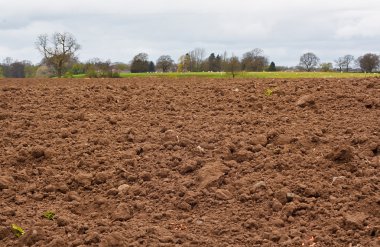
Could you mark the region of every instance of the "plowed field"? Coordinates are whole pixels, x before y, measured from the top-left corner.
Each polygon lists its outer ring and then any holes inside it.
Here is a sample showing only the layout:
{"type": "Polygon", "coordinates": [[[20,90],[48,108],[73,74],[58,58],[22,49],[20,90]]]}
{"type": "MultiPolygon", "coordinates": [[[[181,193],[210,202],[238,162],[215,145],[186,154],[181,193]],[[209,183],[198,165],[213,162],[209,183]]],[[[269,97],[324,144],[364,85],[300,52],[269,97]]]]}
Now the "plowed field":
{"type": "Polygon", "coordinates": [[[0,80],[0,246],[224,246],[380,246],[380,79],[235,79],[206,79],[132,78],[128,79],[52,79],[0,80]],[[12,223],[24,229],[24,234],[12,228],[12,223]]]}

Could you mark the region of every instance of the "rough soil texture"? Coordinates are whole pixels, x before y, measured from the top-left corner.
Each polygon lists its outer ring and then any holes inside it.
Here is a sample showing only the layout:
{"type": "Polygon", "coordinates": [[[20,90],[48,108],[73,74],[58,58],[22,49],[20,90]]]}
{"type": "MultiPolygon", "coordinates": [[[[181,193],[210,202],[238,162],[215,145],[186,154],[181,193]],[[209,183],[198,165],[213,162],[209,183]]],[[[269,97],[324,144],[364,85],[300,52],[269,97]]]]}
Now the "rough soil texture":
{"type": "Polygon", "coordinates": [[[207,246],[380,246],[380,78],[356,79],[258,80],[138,78],[134,79],[100,79],[0,80],[0,246],[207,246]],[[22,227],[26,233],[18,238],[11,229],[12,224],[22,227]],[[47,210],[56,213],[52,221],[42,216],[47,210]],[[265,93],[268,88],[274,92],[270,95],[265,93]]]}

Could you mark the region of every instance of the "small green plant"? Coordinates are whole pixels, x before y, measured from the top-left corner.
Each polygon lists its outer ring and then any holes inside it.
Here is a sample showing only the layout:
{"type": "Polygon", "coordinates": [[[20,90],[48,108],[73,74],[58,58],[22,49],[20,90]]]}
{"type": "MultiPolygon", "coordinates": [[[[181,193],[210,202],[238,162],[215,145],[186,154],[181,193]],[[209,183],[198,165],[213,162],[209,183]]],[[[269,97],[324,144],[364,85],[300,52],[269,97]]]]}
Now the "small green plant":
{"type": "Polygon", "coordinates": [[[55,213],[51,211],[46,211],[45,213],[44,211],[43,217],[47,218],[45,219],[53,220],[55,216],[55,213]]]}
{"type": "Polygon", "coordinates": [[[21,227],[16,225],[17,224],[12,224],[11,227],[12,231],[15,235],[17,237],[21,237],[25,232],[21,227]]]}
{"type": "Polygon", "coordinates": [[[269,88],[267,88],[264,93],[265,96],[272,96],[273,92],[273,90],[269,88]]]}

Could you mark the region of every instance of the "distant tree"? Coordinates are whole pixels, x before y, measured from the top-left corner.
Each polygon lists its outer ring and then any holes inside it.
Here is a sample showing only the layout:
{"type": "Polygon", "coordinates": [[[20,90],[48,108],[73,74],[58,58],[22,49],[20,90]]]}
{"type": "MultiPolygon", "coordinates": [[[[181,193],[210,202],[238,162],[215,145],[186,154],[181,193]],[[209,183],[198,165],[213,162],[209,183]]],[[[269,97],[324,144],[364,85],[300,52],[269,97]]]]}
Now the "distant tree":
{"type": "Polygon", "coordinates": [[[266,66],[268,66],[268,60],[263,54],[263,50],[259,48],[255,48],[254,50],[247,52],[243,54],[241,63],[242,65],[242,70],[247,71],[263,71],[266,66]]]}
{"type": "Polygon", "coordinates": [[[27,60],[21,61],[13,60],[12,58],[8,57],[7,57],[1,65],[2,71],[2,76],[10,78],[19,78],[32,77],[35,75],[36,67],[29,61],[25,61],[27,60]]]}
{"type": "Polygon", "coordinates": [[[269,66],[268,69],[268,71],[273,72],[277,70],[276,67],[275,63],[272,61],[269,66]]]}
{"type": "Polygon", "coordinates": [[[27,61],[23,61],[24,67],[25,77],[27,78],[31,78],[35,77],[37,69],[38,69],[38,66],[33,64],[31,63],[33,62],[27,61]]]}
{"type": "Polygon", "coordinates": [[[241,66],[239,59],[237,56],[232,55],[228,60],[226,71],[226,72],[230,72],[233,78],[235,78],[235,77],[240,70],[241,66]]]}
{"type": "Polygon", "coordinates": [[[85,64],[78,62],[77,63],[73,63],[70,69],[69,68],[70,73],[72,73],[74,75],[84,74],[86,73],[85,68],[85,64]]]}
{"type": "Polygon", "coordinates": [[[128,64],[121,62],[114,62],[116,63],[112,63],[112,68],[118,71],[119,73],[123,71],[127,71],[131,68],[130,67],[128,64]]]}
{"type": "Polygon", "coordinates": [[[305,69],[305,70],[309,72],[310,71],[315,68],[318,64],[320,60],[319,59],[314,53],[309,52],[304,54],[300,57],[300,64],[299,62],[300,67],[305,69]]]}
{"type": "Polygon", "coordinates": [[[346,69],[346,73],[347,72],[349,71],[349,67],[351,63],[355,61],[355,57],[351,55],[345,55],[343,58],[344,64],[343,64],[346,69]]]}
{"type": "Polygon", "coordinates": [[[148,72],[155,72],[156,71],[156,67],[153,61],[150,61],[148,67],[148,72]]]}
{"type": "Polygon", "coordinates": [[[213,71],[213,72],[217,71],[215,69],[215,65],[216,57],[214,53],[211,53],[209,57],[208,56],[207,66],[208,64],[208,68],[207,70],[209,71],[213,71]]]}
{"type": "Polygon", "coordinates": [[[202,71],[202,67],[203,61],[205,54],[205,50],[202,48],[197,48],[195,49],[189,53],[190,59],[190,71],[194,72],[198,72],[202,71]]]}
{"type": "Polygon", "coordinates": [[[98,60],[100,61],[96,64],[98,71],[99,76],[97,77],[104,77],[102,78],[111,77],[109,78],[113,77],[112,74],[111,60],[109,59],[104,61],[98,60]]]}
{"type": "Polygon", "coordinates": [[[77,42],[74,36],[69,33],[65,32],[63,33],[55,33],[49,38],[47,34],[40,35],[37,40],[36,45],[37,49],[43,54],[44,60],[48,66],[52,66],[56,71],[59,78],[63,75],[64,69],[69,61],[75,57],[75,52],[80,49],[80,45],[77,42]]]}
{"type": "Polygon", "coordinates": [[[320,66],[321,71],[326,72],[328,72],[332,70],[333,68],[333,67],[332,63],[321,63],[320,66]]]}
{"type": "Polygon", "coordinates": [[[340,57],[336,60],[335,61],[336,66],[339,68],[339,71],[342,71],[344,67],[347,73],[348,72],[350,67],[350,64],[355,60],[354,56],[350,55],[346,55],[342,57],[340,57]]]}
{"type": "Polygon", "coordinates": [[[207,68],[206,70],[214,72],[221,71],[221,62],[222,60],[220,55],[215,56],[215,54],[213,53],[211,53],[207,60],[207,68]]]}
{"type": "Polygon", "coordinates": [[[156,64],[157,70],[159,70],[165,73],[170,71],[172,67],[174,62],[172,58],[168,55],[161,55],[157,60],[156,64]]]}
{"type": "Polygon", "coordinates": [[[222,57],[218,54],[216,57],[215,62],[215,66],[214,64],[215,68],[215,71],[220,72],[222,69],[222,57]]]}
{"type": "Polygon", "coordinates": [[[183,55],[179,57],[178,62],[177,68],[177,72],[184,72],[184,57],[183,55]]]}
{"type": "Polygon", "coordinates": [[[18,78],[25,78],[25,64],[21,62],[15,61],[17,62],[12,63],[10,67],[10,75],[7,77],[18,78]]]}
{"type": "Polygon", "coordinates": [[[228,69],[229,60],[227,51],[224,51],[223,55],[221,57],[221,71],[227,71],[228,69]]]}
{"type": "Polygon", "coordinates": [[[187,72],[192,71],[192,65],[191,58],[189,53],[185,53],[187,54],[183,55],[179,58],[177,71],[180,72],[187,72]]]}
{"type": "Polygon", "coordinates": [[[175,63],[174,61],[170,71],[173,72],[178,72],[179,71],[179,67],[178,69],[179,64],[175,63]]]}
{"type": "Polygon", "coordinates": [[[344,64],[345,66],[344,57],[339,57],[338,59],[334,61],[336,66],[339,70],[340,71],[342,72],[343,70],[344,64]]]}
{"type": "Polygon", "coordinates": [[[120,77],[119,72],[118,70],[113,67],[112,63],[109,59],[104,61],[98,58],[94,58],[89,60],[88,60],[84,66],[84,69],[87,76],[91,78],[115,78],[120,77]]]}
{"type": "Polygon", "coordinates": [[[2,73],[4,77],[11,77],[11,67],[12,63],[16,62],[10,57],[6,57],[1,64],[2,69],[2,73]]]}
{"type": "Polygon", "coordinates": [[[360,67],[364,72],[368,72],[369,73],[373,71],[374,69],[378,68],[380,64],[380,60],[378,55],[370,53],[368,53],[358,58],[358,61],[357,61],[360,67]]]}
{"type": "Polygon", "coordinates": [[[192,59],[189,53],[186,53],[184,59],[184,68],[185,72],[191,72],[193,67],[192,59]]]}
{"type": "Polygon", "coordinates": [[[141,73],[148,72],[150,68],[149,67],[148,54],[144,53],[138,53],[133,59],[131,63],[131,72],[134,73],[141,73]]]}

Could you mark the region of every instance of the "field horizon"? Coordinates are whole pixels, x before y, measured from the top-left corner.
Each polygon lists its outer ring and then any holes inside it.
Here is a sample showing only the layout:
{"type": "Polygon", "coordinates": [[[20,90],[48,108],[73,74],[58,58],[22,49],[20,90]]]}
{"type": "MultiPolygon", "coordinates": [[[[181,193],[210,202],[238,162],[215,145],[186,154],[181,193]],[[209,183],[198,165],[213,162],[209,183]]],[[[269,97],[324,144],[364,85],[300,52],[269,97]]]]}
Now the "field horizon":
{"type": "MultiPolygon", "coordinates": [[[[239,72],[241,73],[236,73],[235,78],[254,78],[261,79],[259,78],[280,79],[289,79],[293,78],[296,79],[319,78],[359,78],[376,77],[380,77],[380,73],[370,73],[348,72],[239,72]]],[[[225,78],[229,79],[232,78],[232,74],[228,72],[173,72],[165,73],[155,72],[153,73],[120,73],[121,78],[148,77],[157,77],[180,78],[194,77],[211,78],[225,78]]],[[[74,78],[86,78],[87,76],[85,74],[73,75],[74,78]]]]}

